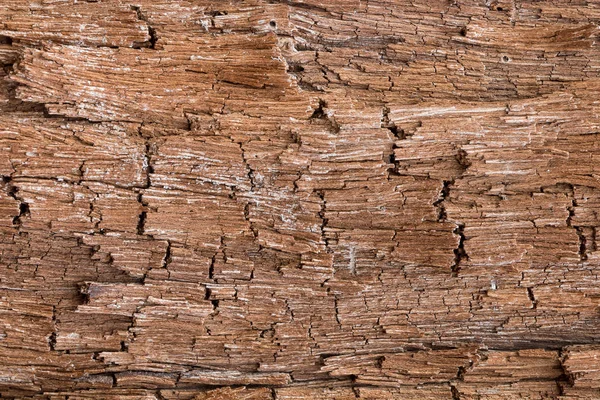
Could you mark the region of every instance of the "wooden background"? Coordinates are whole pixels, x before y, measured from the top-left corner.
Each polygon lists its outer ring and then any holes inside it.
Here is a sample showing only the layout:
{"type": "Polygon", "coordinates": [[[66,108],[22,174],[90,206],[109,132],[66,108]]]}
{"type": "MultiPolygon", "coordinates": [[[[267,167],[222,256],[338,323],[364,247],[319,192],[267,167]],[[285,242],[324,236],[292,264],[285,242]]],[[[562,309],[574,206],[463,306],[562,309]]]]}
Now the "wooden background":
{"type": "Polygon", "coordinates": [[[231,399],[264,400],[321,399],[600,399],[600,252],[596,240],[600,223],[600,50],[599,43],[600,2],[577,0],[421,0],[237,1],[203,0],[1,0],[0,5],[0,259],[0,397],[26,399],[231,399]]]}

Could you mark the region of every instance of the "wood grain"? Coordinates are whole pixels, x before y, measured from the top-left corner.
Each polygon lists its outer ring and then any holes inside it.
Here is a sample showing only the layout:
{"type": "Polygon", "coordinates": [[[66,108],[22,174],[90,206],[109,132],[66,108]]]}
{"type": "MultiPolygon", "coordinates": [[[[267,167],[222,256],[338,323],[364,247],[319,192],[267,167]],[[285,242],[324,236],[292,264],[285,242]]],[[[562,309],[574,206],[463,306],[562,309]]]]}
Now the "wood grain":
{"type": "Polygon", "coordinates": [[[290,400],[295,399],[600,399],[600,304],[598,228],[600,224],[600,103],[599,3],[582,1],[438,0],[227,1],[207,0],[57,0],[47,1],[3,0],[0,9],[0,397],[24,399],[200,399],[290,400]]]}

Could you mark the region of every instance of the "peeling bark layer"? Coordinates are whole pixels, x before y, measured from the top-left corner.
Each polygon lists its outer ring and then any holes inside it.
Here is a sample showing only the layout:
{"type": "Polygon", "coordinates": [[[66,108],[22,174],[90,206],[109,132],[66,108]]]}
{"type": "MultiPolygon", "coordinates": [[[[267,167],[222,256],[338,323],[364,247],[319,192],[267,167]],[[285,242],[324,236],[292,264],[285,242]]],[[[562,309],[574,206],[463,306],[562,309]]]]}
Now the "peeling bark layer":
{"type": "Polygon", "coordinates": [[[517,399],[600,399],[599,272],[600,158],[600,55],[598,47],[600,6],[582,1],[300,1],[138,0],[43,1],[3,0],[0,11],[0,397],[28,399],[517,399]]]}

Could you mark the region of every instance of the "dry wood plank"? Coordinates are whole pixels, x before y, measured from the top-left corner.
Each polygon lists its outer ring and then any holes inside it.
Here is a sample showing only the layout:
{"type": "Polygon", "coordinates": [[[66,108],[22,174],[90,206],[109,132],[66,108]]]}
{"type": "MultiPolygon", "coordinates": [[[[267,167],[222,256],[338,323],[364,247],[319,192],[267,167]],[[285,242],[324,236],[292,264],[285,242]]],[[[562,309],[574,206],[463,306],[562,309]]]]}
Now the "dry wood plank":
{"type": "Polygon", "coordinates": [[[599,8],[594,1],[370,1],[58,0],[36,2],[5,0],[0,8],[0,397],[31,399],[516,399],[591,399],[600,397],[597,360],[600,295],[598,233],[600,209],[600,105],[599,8]]]}

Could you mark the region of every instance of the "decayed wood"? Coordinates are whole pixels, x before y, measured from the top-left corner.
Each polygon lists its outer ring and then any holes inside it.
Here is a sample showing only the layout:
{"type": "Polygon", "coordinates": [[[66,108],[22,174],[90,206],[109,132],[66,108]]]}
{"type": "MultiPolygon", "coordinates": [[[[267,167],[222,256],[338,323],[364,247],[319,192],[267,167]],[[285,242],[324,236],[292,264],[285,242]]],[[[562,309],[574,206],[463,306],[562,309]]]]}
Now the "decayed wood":
{"type": "Polygon", "coordinates": [[[598,248],[600,177],[598,7],[592,2],[568,1],[280,1],[152,0],[44,1],[4,0],[0,6],[0,282],[0,397],[42,399],[433,399],[600,398],[598,248]]]}

